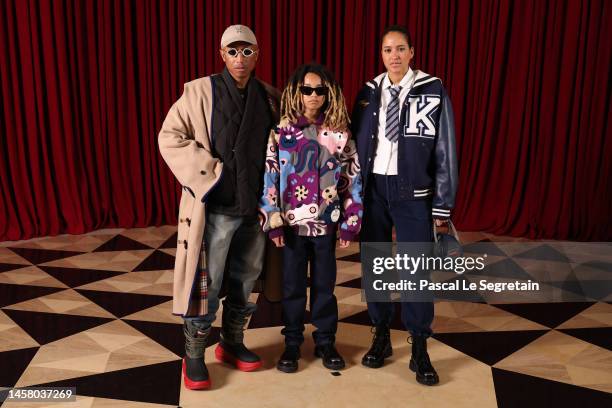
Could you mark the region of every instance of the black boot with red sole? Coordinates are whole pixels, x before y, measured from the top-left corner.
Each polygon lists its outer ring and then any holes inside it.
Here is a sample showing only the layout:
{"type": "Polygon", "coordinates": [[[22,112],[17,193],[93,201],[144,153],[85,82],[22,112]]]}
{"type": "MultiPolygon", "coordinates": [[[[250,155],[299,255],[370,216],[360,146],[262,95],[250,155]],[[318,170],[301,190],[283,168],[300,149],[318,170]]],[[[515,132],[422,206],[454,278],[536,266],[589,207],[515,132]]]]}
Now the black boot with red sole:
{"type": "Polygon", "coordinates": [[[208,337],[210,333],[210,325],[206,328],[202,328],[202,323],[194,322],[190,320],[184,320],[185,347],[186,355],[183,359],[182,370],[185,387],[191,390],[198,390],[209,389],[211,386],[211,382],[207,368],[204,359],[204,353],[208,337]]]}
{"type": "Polygon", "coordinates": [[[230,344],[221,340],[215,350],[215,355],[218,360],[235,366],[238,370],[248,372],[256,370],[262,366],[262,361],[256,354],[247,349],[243,343],[234,344],[230,344]]]}
{"type": "Polygon", "coordinates": [[[231,303],[226,297],[223,303],[222,328],[219,343],[215,350],[215,355],[217,360],[228,363],[242,371],[252,371],[256,370],[262,366],[262,361],[256,354],[248,350],[244,343],[244,333],[245,327],[249,318],[256,309],[256,305],[252,303],[248,303],[244,306],[231,303]]]}
{"type": "Polygon", "coordinates": [[[183,358],[182,370],[184,379],[185,387],[191,390],[200,390],[209,389],[212,385],[207,368],[202,358],[197,358],[193,359],[188,357],[183,358]]]}

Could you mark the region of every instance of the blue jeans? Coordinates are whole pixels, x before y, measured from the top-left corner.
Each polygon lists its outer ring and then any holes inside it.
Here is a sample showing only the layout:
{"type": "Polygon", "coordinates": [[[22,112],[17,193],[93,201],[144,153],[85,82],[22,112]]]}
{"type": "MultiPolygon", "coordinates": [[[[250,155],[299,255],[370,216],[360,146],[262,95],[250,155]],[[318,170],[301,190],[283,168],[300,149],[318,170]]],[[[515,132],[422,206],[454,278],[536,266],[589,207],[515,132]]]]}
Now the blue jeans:
{"type": "MultiPolygon", "coordinates": [[[[397,176],[388,176],[371,174],[364,200],[364,214],[361,233],[361,242],[392,242],[392,229],[395,227],[397,242],[429,242],[433,241],[431,206],[431,200],[400,200],[398,196],[397,176]]],[[[406,329],[414,335],[429,337],[432,333],[431,326],[434,315],[434,307],[433,302],[401,302],[401,319],[406,329]]],[[[396,303],[390,302],[368,302],[368,309],[369,315],[374,325],[388,325],[392,321],[396,303]]]]}
{"type": "Polygon", "coordinates": [[[218,296],[224,279],[224,274],[228,273],[227,280],[228,285],[226,301],[238,307],[246,306],[254,285],[262,270],[265,246],[265,235],[262,231],[257,216],[243,217],[237,217],[214,213],[207,213],[204,241],[205,239],[208,273],[208,312],[205,316],[187,317],[183,318],[193,321],[200,330],[210,327],[216,318],[216,313],[219,307],[219,300],[218,296]]]}

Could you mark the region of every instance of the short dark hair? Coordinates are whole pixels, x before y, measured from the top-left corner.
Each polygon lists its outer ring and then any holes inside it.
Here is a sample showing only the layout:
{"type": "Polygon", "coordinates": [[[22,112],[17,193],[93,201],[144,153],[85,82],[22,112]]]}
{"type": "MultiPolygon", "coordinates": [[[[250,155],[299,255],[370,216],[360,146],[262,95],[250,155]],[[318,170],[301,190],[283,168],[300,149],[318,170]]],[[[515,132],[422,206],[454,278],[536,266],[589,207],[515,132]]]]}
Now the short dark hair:
{"type": "Polygon", "coordinates": [[[410,48],[411,46],[412,48],[412,40],[410,35],[406,27],[401,25],[392,25],[385,28],[381,37],[381,43],[382,41],[386,35],[392,32],[396,32],[402,34],[405,38],[410,48]]]}

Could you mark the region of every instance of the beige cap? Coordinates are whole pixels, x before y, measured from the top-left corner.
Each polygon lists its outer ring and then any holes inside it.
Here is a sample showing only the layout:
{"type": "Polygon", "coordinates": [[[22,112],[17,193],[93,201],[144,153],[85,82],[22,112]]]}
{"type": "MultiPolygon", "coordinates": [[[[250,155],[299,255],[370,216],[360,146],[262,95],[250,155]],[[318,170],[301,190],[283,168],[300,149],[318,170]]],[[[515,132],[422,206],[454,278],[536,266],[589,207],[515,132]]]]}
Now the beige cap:
{"type": "Polygon", "coordinates": [[[248,27],[240,24],[230,26],[225,30],[221,38],[221,49],[232,43],[237,42],[245,42],[253,45],[257,45],[257,41],[255,35],[252,30],[248,27]]]}

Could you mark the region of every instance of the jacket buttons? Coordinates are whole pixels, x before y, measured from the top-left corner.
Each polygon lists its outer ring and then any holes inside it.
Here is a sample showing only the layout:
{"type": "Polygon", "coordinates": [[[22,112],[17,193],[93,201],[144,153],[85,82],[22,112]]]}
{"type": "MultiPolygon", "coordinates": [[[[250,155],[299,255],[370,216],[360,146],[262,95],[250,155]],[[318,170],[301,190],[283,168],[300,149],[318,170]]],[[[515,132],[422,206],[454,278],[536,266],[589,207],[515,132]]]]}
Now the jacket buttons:
{"type": "Polygon", "coordinates": [[[201,170],[200,173],[202,175],[206,175],[206,171],[205,170],[201,170]]]}
{"type": "Polygon", "coordinates": [[[187,240],[184,240],[183,242],[185,250],[187,250],[188,246],[187,240]]]}
{"type": "Polygon", "coordinates": [[[191,220],[190,218],[186,218],[185,221],[186,222],[188,226],[190,226],[191,220]]]}
{"type": "Polygon", "coordinates": [[[377,112],[374,112],[373,115],[376,116],[377,114],[377,112]]]}
{"type": "Polygon", "coordinates": [[[374,139],[375,137],[374,133],[373,135],[372,133],[371,138],[374,139]]]}
{"type": "Polygon", "coordinates": [[[181,223],[184,221],[181,217],[179,220],[180,224],[181,223]]]}

